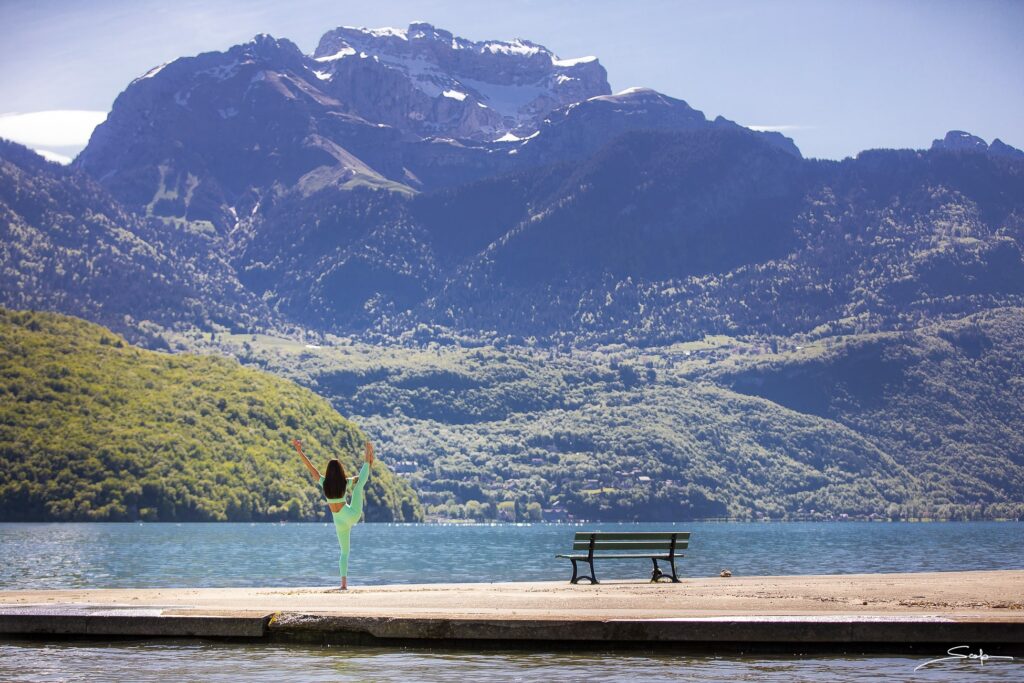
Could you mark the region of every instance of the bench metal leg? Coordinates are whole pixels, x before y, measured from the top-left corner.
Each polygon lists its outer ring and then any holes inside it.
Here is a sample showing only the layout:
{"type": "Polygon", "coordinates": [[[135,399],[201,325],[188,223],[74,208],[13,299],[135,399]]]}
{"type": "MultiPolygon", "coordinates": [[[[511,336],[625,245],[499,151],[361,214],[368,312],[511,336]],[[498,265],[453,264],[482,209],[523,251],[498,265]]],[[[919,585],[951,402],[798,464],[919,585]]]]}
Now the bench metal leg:
{"type": "Polygon", "coordinates": [[[677,576],[676,571],[675,562],[674,558],[670,560],[671,568],[672,572],[671,577],[673,583],[681,583],[680,579],[677,576]]]}
{"type": "Polygon", "coordinates": [[[667,576],[663,573],[658,564],[658,560],[655,558],[651,558],[653,565],[653,569],[651,578],[651,582],[659,582],[662,578],[666,578],[675,583],[679,583],[681,582],[677,576],[674,559],[670,560],[671,570],[671,576],[667,576]]]}
{"type": "Polygon", "coordinates": [[[592,561],[588,562],[591,574],[589,576],[585,575],[579,575],[578,572],[577,559],[571,559],[573,567],[573,575],[570,582],[572,584],[576,584],[583,579],[587,579],[590,584],[596,584],[600,582],[596,578],[596,574],[592,561]]]}

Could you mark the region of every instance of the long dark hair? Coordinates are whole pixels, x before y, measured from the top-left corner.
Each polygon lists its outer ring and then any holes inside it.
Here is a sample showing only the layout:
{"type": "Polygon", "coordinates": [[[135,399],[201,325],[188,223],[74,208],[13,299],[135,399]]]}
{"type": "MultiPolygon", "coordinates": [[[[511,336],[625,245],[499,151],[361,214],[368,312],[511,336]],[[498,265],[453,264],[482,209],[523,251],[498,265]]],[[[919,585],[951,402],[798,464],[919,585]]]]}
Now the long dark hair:
{"type": "Polygon", "coordinates": [[[342,465],[338,459],[333,459],[328,462],[323,486],[323,490],[327,498],[332,499],[340,499],[344,497],[347,489],[347,479],[342,465]]]}

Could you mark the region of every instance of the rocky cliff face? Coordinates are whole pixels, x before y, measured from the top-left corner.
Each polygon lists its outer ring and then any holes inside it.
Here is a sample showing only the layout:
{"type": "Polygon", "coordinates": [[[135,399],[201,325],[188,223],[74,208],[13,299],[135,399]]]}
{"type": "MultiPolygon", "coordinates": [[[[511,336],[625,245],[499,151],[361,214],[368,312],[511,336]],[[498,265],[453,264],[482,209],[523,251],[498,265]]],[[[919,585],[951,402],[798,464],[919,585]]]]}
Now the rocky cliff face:
{"type": "Polygon", "coordinates": [[[227,231],[256,208],[265,190],[274,186],[310,192],[328,185],[391,187],[403,172],[394,149],[400,132],[350,114],[343,103],[319,90],[319,80],[306,58],[293,43],[264,35],[229,50],[180,59],[155,69],[135,81],[118,97],[106,122],[100,125],[75,164],[95,176],[120,199],[150,214],[227,231]]]}
{"type": "Polygon", "coordinates": [[[243,287],[221,252],[216,237],[133,215],[85,173],[48,162],[22,146],[0,139],[0,306],[28,309],[56,310],[102,322],[133,340],[150,344],[157,343],[148,331],[154,323],[167,328],[214,325],[247,328],[273,325],[274,316],[265,304],[243,287]]]}
{"type": "Polygon", "coordinates": [[[1000,157],[1020,159],[1024,158],[1024,151],[1018,149],[1004,143],[997,137],[989,146],[983,139],[968,132],[955,130],[947,132],[943,139],[934,139],[930,150],[937,151],[945,151],[962,153],[967,152],[978,152],[1000,157]]]}
{"type": "Polygon", "coordinates": [[[324,34],[313,56],[317,77],[323,81],[322,88],[368,120],[381,122],[420,136],[441,136],[459,139],[494,140],[510,132],[519,135],[533,133],[553,108],[610,93],[606,72],[595,56],[562,60],[546,48],[526,40],[472,42],[426,23],[413,23],[406,29],[362,29],[342,27],[324,34]]]}
{"type": "MultiPolygon", "coordinates": [[[[312,56],[304,55],[292,42],[263,35],[228,50],[179,59],[153,69],[127,86],[76,162],[117,197],[140,212],[178,225],[242,239],[268,208],[293,193],[303,200],[321,192],[369,188],[405,195],[451,187],[552,164],[581,161],[617,137],[634,130],[741,129],[721,117],[711,122],[685,102],[642,87],[611,94],[605,70],[594,56],[563,60],[546,48],[526,40],[473,42],[423,22],[402,29],[337,28],[324,34],[312,56]]],[[[797,146],[777,133],[755,134],[799,158],[797,146]]]]}
{"type": "Polygon", "coordinates": [[[463,140],[457,147],[480,145],[516,132],[525,135],[537,129],[554,108],[610,92],[605,71],[594,57],[563,61],[545,48],[523,40],[471,42],[421,22],[406,30],[338,28],[325,34],[313,56],[304,55],[292,42],[263,35],[223,52],[210,52],[158,66],[134,81],[117,99],[107,120],[98,127],[76,164],[97,178],[119,198],[145,213],[227,234],[256,210],[268,192],[295,191],[307,196],[326,188],[370,187],[408,193],[425,185],[406,165],[404,157],[446,155],[451,139],[463,140]],[[434,138],[443,142],[410,151],[410,146],[434,138]]]}

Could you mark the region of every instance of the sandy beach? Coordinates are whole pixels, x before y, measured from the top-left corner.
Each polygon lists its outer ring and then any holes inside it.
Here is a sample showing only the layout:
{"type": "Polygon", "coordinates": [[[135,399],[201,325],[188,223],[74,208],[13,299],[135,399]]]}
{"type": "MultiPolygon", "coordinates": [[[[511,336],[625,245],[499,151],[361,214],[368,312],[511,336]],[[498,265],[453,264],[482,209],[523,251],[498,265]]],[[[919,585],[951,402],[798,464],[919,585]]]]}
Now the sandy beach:
{"type": "Polygon", "coordinates": [[[13,591],[0,591],[0,606],[70,606],[152,608],[166,615],[233,613],[290,613],[380,617],[406,617],[605,620],[610,619],[655,619],[722,616],[935,615],[953,617],[1024,621],[1024,570],[925,573],[708,578],[686,579],[681,584],[611,581],[594,586],[562,582],[443,584],[357,586],[342,594],[330,587],[284,588],[185,588],[13,591]]]}

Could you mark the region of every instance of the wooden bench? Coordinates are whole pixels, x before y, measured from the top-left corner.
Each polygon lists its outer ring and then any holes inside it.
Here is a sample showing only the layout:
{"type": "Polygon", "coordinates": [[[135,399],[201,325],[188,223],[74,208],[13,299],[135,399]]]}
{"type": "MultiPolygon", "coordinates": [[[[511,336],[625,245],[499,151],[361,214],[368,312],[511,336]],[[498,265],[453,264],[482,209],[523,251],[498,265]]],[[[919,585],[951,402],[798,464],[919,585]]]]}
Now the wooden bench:
{"type": "Polygon", "coordinates": [[[653,564],[651,582],[656,582],[663,578],[668,578],[673,582],[680,582],[676,574],[675,559],[684,555],[678,551],[688,548],[690,532],[577,532],[574,537],[572,550],[586,553],[558,554],[555,558],[564,558],[572,561],[573,573],[570,583],[575,584],[582,579],[586,579],[592,584],[598,584],[594,567],[594,560],[635,559],[642,558],[651,560],[653,564]],[[587,562],[590,567],[590,575],[578,575],[578,562],[587,562]],[[664,575],[658,564],[659,560],[668,562],[671,568],[671,576],[664,575]],[[629,552],[607,552],[609,551],[631,551],[629,552]]]}

